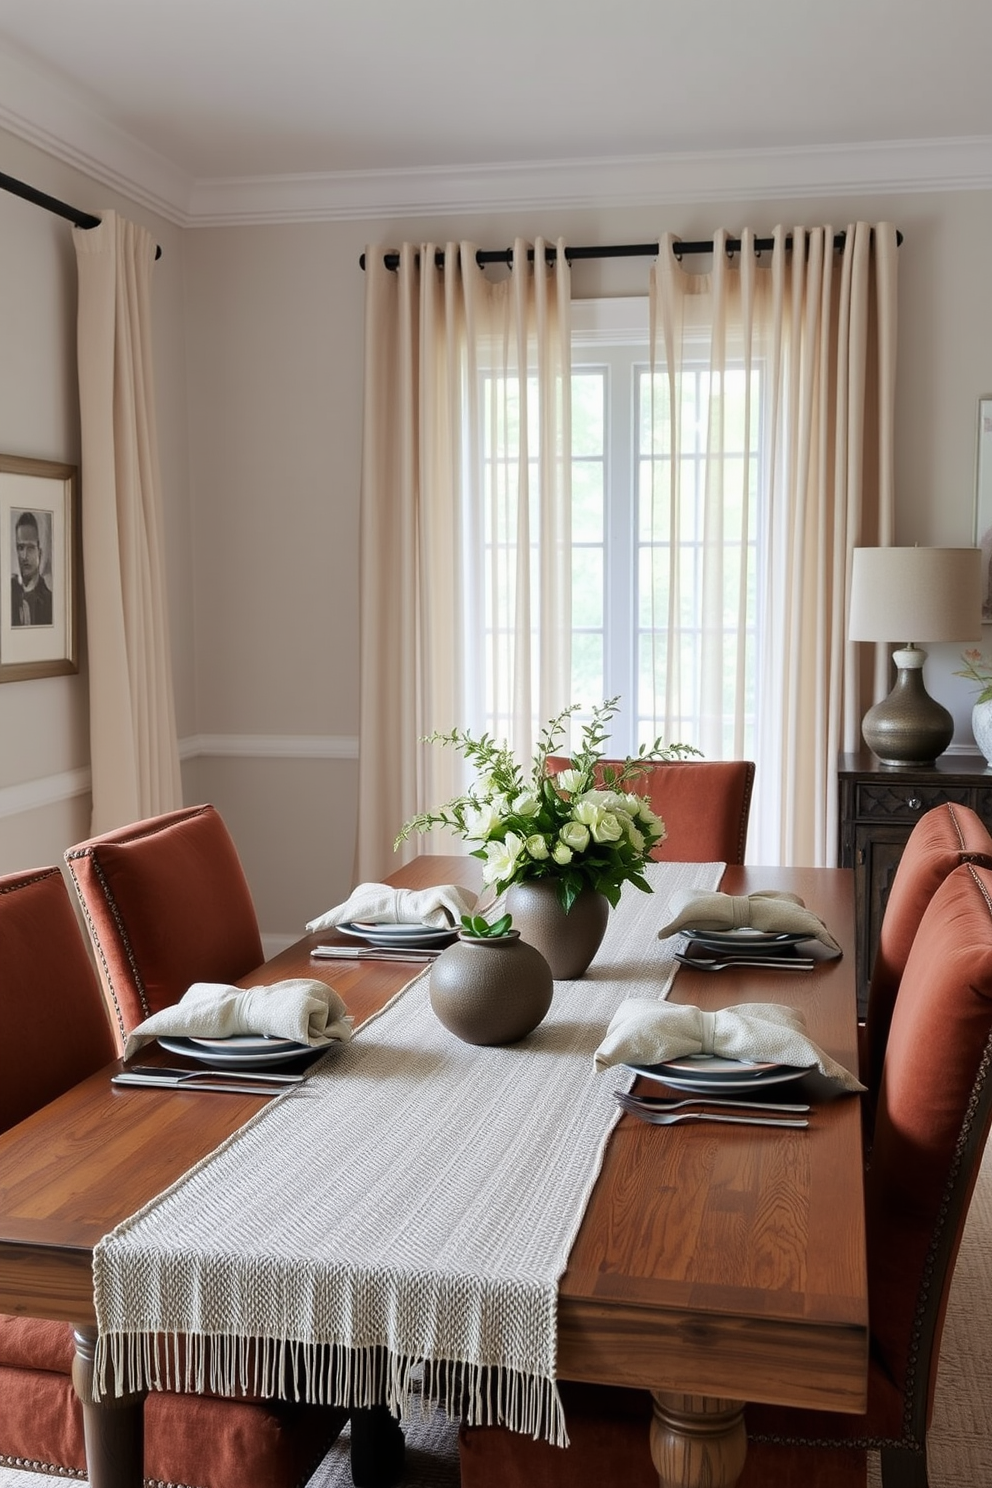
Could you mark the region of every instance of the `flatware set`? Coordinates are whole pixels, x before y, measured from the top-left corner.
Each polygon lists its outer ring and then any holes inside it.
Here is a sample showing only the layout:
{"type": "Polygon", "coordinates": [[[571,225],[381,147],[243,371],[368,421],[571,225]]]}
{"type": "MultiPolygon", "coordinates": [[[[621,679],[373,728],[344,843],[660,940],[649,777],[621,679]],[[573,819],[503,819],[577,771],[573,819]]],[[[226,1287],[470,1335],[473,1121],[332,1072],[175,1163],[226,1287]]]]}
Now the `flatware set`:
{"type": "Polygon", "coordinates": [[[112,1077],[112,1084],[121,1086],[167,1088],[182,1088],[200,1091],[221,1091],[229,1093],[278,1094],[300,1083],[305,1076],[298,1074],[285,1074],[213,1069],[189,1070],[167,1067],[149,1066],[126,1069],[112,1077]]]}
{"type": "Polygon", "coordinates": [[[807,1128],[808,1120],[785,1114],[759,1115],[738,1114],[743,1111],[757,1111],[777,1113],[800,1113],[809,1111],[809,1105],[741,1101],[704,1097],[671,1101],[633,1096],[623,1092],[615,1092],[616,1099],[625,1112],[648,1124],[664,1126],[697,1121],[730,1124],[771,1126],[787,1128],[807,1128]]]}

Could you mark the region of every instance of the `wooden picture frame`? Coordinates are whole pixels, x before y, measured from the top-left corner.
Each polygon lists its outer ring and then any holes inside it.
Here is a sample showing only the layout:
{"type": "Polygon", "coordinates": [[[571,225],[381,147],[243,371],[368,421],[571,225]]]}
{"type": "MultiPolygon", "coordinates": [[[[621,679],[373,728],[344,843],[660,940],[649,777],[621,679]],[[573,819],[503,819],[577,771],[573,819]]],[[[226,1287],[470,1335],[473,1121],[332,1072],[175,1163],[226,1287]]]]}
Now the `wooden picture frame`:
{"type": "Polygon", "coordinates": [[[976,458],[975,545],[981,548],[983,553],[982,616],[983,623],[992,625],[992,395],[984,395],[978,401],[978,432],[976,458]]]}
{"type": "Polygon", "coordinates": [[[56,462],[0,455],[0,571],[4,575],[0,601],[0,683],[78,672],[78,607],[80,587],[78,467],[56,462]]]}

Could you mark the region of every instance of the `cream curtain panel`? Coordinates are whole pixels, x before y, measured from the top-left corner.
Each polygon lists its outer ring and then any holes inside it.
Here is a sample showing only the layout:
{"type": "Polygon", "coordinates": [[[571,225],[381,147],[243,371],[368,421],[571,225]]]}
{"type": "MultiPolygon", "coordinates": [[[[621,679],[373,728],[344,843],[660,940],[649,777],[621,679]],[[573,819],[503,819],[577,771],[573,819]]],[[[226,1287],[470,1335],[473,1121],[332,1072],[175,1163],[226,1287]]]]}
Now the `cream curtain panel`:
{"type": "Polygon", "coordinates": [[[398,855],[392,851],[397,831],[412,814],[440,805],[464,787],[457,752],[419,742],[425,734],[459,727],[509,740],[522,763],[530,756],[538,725],[570,702],[570,275],[562,243],[548,265],[545,242],[537,240],[530,264],[527,243],[517,240],[507,276],[493,281],[477,265],[475,244],[448,243],[442,269],[435,264],[436,244],[404,244],[397,271],[385,268],[382,246],[366,249],[365,409],[361,521],[361,693],[357,879],[374,881],[419,850],[452,851],[452,839],[415,839],[398,855]]]}
{"type": "Polygon", "coordinates": [[[842,253],[833,251],[834,228],[791,229],[797,252],[786,249],[786,228],[776,229],[774,249],[756,257],[751,231],[741,233],[741,252],[728,259],[725,232],[715,233],[711,273],[694,275],[678,261],[673,237],[663,237],[650,288],[653,388],[650,509],[645,518],[653,539],[648,604],[655,697],[661,699],[655,732],[679,739],[681,719],[702,715],[700,746],[707,755],[740,755],[753,746],[757,766],[748,855],[755,862],[828,865],[836,861],[836,762],[839,751],[857,748],[861,717],[875,695],[872,658],[859,658],[846,636],[852,548],[893,541],[893,438],[896,325],[897,239],[892,224],[849,225],[842,253]],[[727,692],[732,693],[732,737],[725,725],[727,692]]]}
{"type": "Polygon", "coordinates": [[[93,833],[180,807],[182,800],[166,607],[160,485],[151,354],[151,280],[156,244],[148,232],[108,211],[96,229],[74,229],[79,285],[77,347],[81,419],[82,538],[89,670],[93,833]]]}

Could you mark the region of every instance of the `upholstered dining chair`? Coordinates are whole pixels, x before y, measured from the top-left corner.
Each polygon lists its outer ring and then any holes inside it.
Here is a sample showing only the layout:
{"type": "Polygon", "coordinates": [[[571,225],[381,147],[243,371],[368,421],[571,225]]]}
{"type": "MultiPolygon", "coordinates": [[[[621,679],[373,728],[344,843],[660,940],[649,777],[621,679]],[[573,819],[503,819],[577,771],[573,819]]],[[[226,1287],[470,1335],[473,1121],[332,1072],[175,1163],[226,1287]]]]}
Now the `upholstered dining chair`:
{"type": "MultiPolygon", "coordinates": [[[[50,867],[0,877],[0,1012],[5,1036],[0,1041],[0,1132],[17,1123],[114,1060],[114,1034],[64,879],[58,867],[50,867]]],[[[152,1392],[145,1406],[145,1471],[147,1481],[205,1488],[296,1488],[311,1474],[341,1429],[346,1413],[323,1407],[152,1392]]],[[[82,1413],[70,1379],[75,1347],[69,1323],[0,1314],[0,1464],[65,1477],[86,1476],[82,1413]]]]}
{"type": "Polygon", "coordinates": [[[264,957],[253,901],[237,851],[221,816],[211,804],[171,812],[100,835],[66,850],[65,859],[78,895],[121,1049],[125,1035],[151,1014],[178,1001],[194,981],[234,982],[263,963],[264,957]]]}
{"type": "MultiPolygon", "coordinates": [[[[866,1482],[866,1452],[880,1449],[883,1488],[927,1488],[926,1449],[945,1309],[968,1206],[992,1119],[992,870],[968,863],[954,869],[934,892],[909,951],[892,1014],[879,1093],[873,1148],[865,1179],[870,1339],[867,1414],[859,1416],[758,1405],[747,1408],[749,1451],[739,1488],[841,1488],[866,1482]]],[[[463,1488],[658,1488],[648,1446],[651,1398],[642,1392],[566,1384],[562,1388],[571,1445],[564,1451],[496,1427],[463,1428],[459,1436],[463,1488]]]]}
{"type": "Polygon", "coordinates": [[[947,801],[926,812],[915,825],[903,851],[884,906],[875,961],[871,971],[865,1024],[859,1030],[860,1075],[869,1092],[866,1106],[869,1122],[873,1120],[893,1009],[908,955],[925,910],[937,889],[952,870],[967,861],[992,868],[992,837],[978,815],[969,807],[947,801]]]}
{"type": "MultiPolygon", "coordinates": [[[[666,836],[651,855],[657,860],[743,864],[755,769],[754,762],[742,760],[679,760],[646,762],[642,771],[631,783],[630,789],[648,797],[653,808],[665,823],[666,836]]],[[[548,770],[555,773],[571,767],[571,760],[564,756],[548,756],[548,770]]],[[[621,760],[602,760],[599,770],[619,767],[621,760]]]]}

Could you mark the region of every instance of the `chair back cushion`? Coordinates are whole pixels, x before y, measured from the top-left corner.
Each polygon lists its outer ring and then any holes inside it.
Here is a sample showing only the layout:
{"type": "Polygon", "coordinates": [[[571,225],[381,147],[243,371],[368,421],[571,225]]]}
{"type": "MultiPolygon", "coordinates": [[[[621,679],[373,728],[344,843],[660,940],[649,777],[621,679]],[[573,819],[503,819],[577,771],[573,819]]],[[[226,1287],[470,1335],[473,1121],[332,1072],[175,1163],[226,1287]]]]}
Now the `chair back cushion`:
{"type": "Polygon", "coordinates": [[[992,870],[966,864],[954,870],[933,894],[910,950],[893,1013],[883,1069],[871,1157],[865,1181],[872,1350],[918,1416],[914,1428],[920,1440],[929,1417],[944,1310],[961,1235],[992,1111],[992,870]]]}
{"type": "Polygon", "coordinates": [[[120,1039],[152,1013],[177,1002],[194,981],[234,982],[260,965],[264,958],[253,902],[238,854],[222,818],[210,804],[169,813],[95,838],[69,849],[65,856],[81,902],[120,1039]]]}
{"type": "MultiPolygon", "coordinates": [[[[743,864],[755,767],[752,761],[681,760],[647,762],[639,775],[631,780],[629,789],[648,798],[653,809],[665,821],[666,837],[651,854],[655,860],[743,864]]],[[[548,770],[554,774],[571,767],[571,760],[563,756],[548,756],[548,770]]],[[[621,760],[604,760],[596,772],[599,779],[606,768],[619,768],[621,760]]]]}
{"type": "Polygon", "coordinates": [[[12,1126],[112,1060],[116,1052],[104,1002],[62,873],[56,866],[0,877],[0,1011],[4,1033],[0,1043],[0,1131],[12,1126]]]}
{"type": "Polygon", "coordinates": [[[977,814],[967,806],[945,803],[927,812],[915,825],[899,861],[884,910],[875,962],[871,977],[861,1063],[862,1076],[869,1090],[869,1106],[876,1100],[893,1009],[903,971],[920,922],[935,891],[953,869],[968,861],[992,868],[992,837],[977,814]]]}

